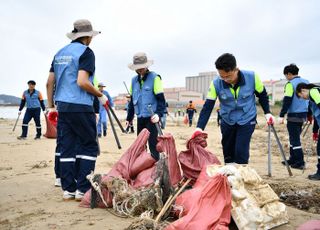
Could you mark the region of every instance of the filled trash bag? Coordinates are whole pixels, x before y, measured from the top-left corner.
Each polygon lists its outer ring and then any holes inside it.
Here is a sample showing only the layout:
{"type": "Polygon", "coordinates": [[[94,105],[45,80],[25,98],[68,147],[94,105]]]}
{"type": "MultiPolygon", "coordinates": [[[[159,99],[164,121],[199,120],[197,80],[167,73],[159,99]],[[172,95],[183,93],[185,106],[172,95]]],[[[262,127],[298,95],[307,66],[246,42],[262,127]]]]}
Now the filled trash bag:
{"type": "Polygon", "coordinates": [[[228,184],[227,177],[218,173],[216,176],[209,178],[205,184],[200,183],[192,189],[188,190],[177,197],[175,205],[182,208],[182,211],[179,216],[182,217],[165,228],[167,230],[191,230],[195,229],[200,230],[213,230],[211,229],[227,230],[231,219],[231,195],[230,188],[228,184]]]}
{"type": "MultiPolygon", "coordinates": [[[[132,188],[138,188],[143,186],[147,186],[155,182],[152,176],[156,168],[155,165],[156,162],[152,156],[146,150],[146,144],[148,140],[150,134],[147,129],[143,129],[134,142],[126,151],[107,174],[102,177],[102,183],[105,184],[109,180],[113,178],[118,177],[125,179],[132,188]]],[[[109,207],[112,207],[112,194],[105,187],[101,187],[102,192],[104,199],[107,203],[109,207]]],[[[91,195],[91,189],[85,193],[85,195],[80,204],[81,207],[90,207],[91,195]]],[[[97,203],[98,207],[102,208],[106,208],[102,201],[97,203]]]]}
{"type": "Polygon", "coordinates": [[[192,180],[189,184],[193,185],[197,179],[203,167],[207,165],[216,164],[221,164],[217,157],[212,153],[206,149],[207,145],[207,140],[206,142],[207,137],[208,137],[206,133],[202,133],[191,140],[190,138],[186,144],[187,150],[181,151],[178,157],[183,173],[184,178],[191,178],[192,180]]]}
{"type": "Polygon", "coordinates": [[[58,112],[56,111],[52,111],[54,112],[49,112],[47,116],[45,113],[46,129],[46,133],[44,135],[45,137],[50,138],[56,138],[57,136],[57,128],[58,116],[58,112]]]}
{"type": "Polygon", "coordinates": [[[177,152],[175,144],[175,140],[171,134],[167,133],[163,135],[158,137],[157,149],[160,153],[162,152],[166,154],[168,158],[168,167],[169,175],[171,186],[175,186],[182,178],[180,168],[177,157],[177,152]]]}

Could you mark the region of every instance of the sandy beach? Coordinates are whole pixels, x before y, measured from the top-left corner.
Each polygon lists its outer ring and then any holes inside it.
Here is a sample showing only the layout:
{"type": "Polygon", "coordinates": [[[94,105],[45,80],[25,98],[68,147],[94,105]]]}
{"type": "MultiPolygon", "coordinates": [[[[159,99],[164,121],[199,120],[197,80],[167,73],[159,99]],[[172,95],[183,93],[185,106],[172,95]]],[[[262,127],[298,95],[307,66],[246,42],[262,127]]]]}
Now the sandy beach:
{"type": "MultiPolygon", "coordinates": [[[[0,229],[107,229],[111,230],[125,229],[134,219],[125,219],[114,216],[105,210],[80,208],[78,203],[74,201],[66,202],[62,201],[62,193],[61,188],[54,187],[54,161],[55,139],[49,139],[33,140],[35,133],[34,122],[30,123],[28,140],[19,141],[15,138],[21,133],[21,123],[13,134],[12,129],[15,121],[11,119],[0,119],[0,184],[0,229]]],[[[307,164],[307,168],[304,172],[293,169],[294,177],[289,177],[285,167],[281,165],[281,158],[274,138],[272,142],[272,169],[273,175],[270,179],[267,175],[267,129],[262,117],[255,131],[251,143],[251,152],[250,165],[258,172],[260,176],[277,189],[277,193],[281,190],[293,188],[311,190],[316,188],[320,198],[320,182],[308,181],[307,175],[315,172],[316,166],[316,156],[309,156],[307,164]]],[[[101,154],[98,158],[96,165],[96,173],[106,173],[135,139],[136,134],[120,134],[120,129],[118,132],[122,146],[121,150],[117,149],[110,127],[107,136],[100,139],[101,154]]],[[[317,208],[311,205],[303,211],[291,206],[287,207],[290,220],[289,224],[278,227],[277,229],[294,229],[301,224],[311,219],[320,219],[320,215],[317,208]]],[[[188,128],[182,124],[178,125],[169,117],[166,132],[172,133],[175,138],[178,152],[185,150],[185,142],[191,135],[195,127],[188,128]]],[[[220,141],[220,131],[213,119],[206,129],[209,135],[208,142],[208,147],[223,163],[222,151],[220,141]]],[[[283,144],[287,146],[287,138],[286,126],[276,126],[283,144]]],[[[42,120],[43,134],[45,131],[45,122],[42,120]]]]}

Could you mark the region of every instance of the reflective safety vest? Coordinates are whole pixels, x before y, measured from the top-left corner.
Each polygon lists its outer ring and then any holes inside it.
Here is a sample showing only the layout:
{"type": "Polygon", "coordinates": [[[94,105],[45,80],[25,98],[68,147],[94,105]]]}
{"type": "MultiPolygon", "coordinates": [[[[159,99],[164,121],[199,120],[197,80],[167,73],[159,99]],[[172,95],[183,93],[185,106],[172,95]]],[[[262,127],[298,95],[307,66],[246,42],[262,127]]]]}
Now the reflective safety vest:
{"type": "Polygon", "coordinates": [[[40,108],[39,93],[39,91],[35,90],[33,91],[32,95],[30,95],[29,90],[25,90],[23,96],[24,94],[25,101],[26,99],[27,108],[40,108]]]}
{"type": "MultiPolygon", "coordinates": [[[[239,86],[239,91],[238,96],[235,97],[231,92],[230,88],[224,81],[219,78],[215,79],[213,82],[218,97],[220,102],[220,109],[219,114],[220,112],[221,117],[227,124],[232,125],[236,124],[243,125],[249,122],[256,117],[255,91],[255,75],[253,71],[246,71],[240,70],[243,75],[245,83],[244,85],[239,86]]],[[[234,95],[237,95],[236,91],[234,95]]]]}
{"type": "MultiPolygon", "coordinates": [[[[86,51],[87,46],[77,42],[72,43],[63,48],[55,55],[54,60],[54,71],[56,84],[55,95],[55,102],[62,102],[86,105],[92,106],[94,97],[78,86],[77,82],[79,67],[79,59],[81,55],[86,51]]],[[[89,77],[89,81],[92,83],[94,74],[89,77]]]]}
{"type": "Polygon", "coordinates": [[[288,113],[304,113],[308,112],[308,105],[309,101],[301,98],[298,98],[296,94],[296,88],[299,83],[304,83],[308,84],[309,83],[307,80],[303,79],[300,77],[296,77],[292,79],[289,82],[292,84],[294,92],[292,102],[288,110],[288,113]]]}
{"type": "Polygon", "coordinates": [[[147,107],[151,105],[153,112],[155,112],[157,108],[157,101],[154,92],[154,82],[155,78],[159,75],[154,72],[149,72],[146,78],[141,87],[140,86],[139,80],[138,80],[140,76],[138,75],[132,78],[132,98],[135,112],[138,118],[143,117],[151,117],[151,113],[149,111],[147,107]]]}
{"type": "MultiPolygon", "coordinates": [[[[311,108],[313,115],[317,121],[320,126],[320,110],[317,105],[314,101],[310,100],[311,108]]],[[[320,89],[320,88],[317,87],[316,89],[318,89],[320,93],[320,89]]]]}

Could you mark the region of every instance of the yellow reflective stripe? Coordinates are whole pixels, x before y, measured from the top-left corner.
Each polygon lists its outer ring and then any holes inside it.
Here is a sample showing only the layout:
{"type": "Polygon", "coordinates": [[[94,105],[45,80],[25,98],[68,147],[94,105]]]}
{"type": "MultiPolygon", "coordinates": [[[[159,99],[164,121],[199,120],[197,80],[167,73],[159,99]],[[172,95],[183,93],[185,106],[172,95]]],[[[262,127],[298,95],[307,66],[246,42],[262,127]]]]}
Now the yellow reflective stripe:
{"type": "Polygon", "coordinates": [[[163,87],[162,81],[160,77],[158,76],[156,76],[154,80],[154,94],[156,95],[160,93],[163,93],[164,92],[163,87]]]}
{"type": "Polygon", "coordinates": [[[316,88],[312,88],[310,91],[310,97],[314,100],[316,104],[319,104],[320,102],[320,94],[318,89],[316,88]]]}
{"type": "Polygon", "coordinates": [[[216,100],[217,97],[216,90],[213,83],[212,81],[209,87],[209,89],[207,95],[207,99],[216,100]]]}
{"type": "Polygon", "coordinates": [[[257,93],[262,93],[262,92],[264,88],[264,86],[258,74],[255,73],[255,91],[259,92],[257,93]]]}
{"type": "Polygon", "coordinates": [[[292,97],[294,93],[294,91],[293,86],[291,82],[289,82],[285,85],[285,89],[284,96],[292,97]]]}
{"type": "Polygon", "coordinates": [[[99,83],[97,78],[95,74],[93,78],[93,83],[94,87],[98,89],[98,85],[99,83]]]}
{"type": "MultiPolygon", "coordinates": [[[[229,88],[231,93],[234,97],[235,99],[235,94],[236,96],[234,89],[230,87],[231,88],[229,88]]],[[[239,86],[237,90],[240,88],[239,86]]]]}

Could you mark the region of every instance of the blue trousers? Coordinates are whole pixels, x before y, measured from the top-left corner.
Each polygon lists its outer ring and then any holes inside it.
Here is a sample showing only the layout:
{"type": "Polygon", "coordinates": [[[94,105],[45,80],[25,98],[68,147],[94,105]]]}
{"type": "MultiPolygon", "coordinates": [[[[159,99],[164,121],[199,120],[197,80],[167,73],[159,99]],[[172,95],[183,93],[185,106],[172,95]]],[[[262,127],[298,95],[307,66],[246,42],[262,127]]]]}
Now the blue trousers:
{"type": "Polygon", "coordinates": [[[251,121],[246,124],[242,125],[234,124],[236,125],[228,125],[222,118],[221,123],[221,127],[222,139],[221,143],[223,148],[224,162],[227,163],[248,164],[249,158],[250,140],[255,128],[256,123],[255,119],[251,121]]]}
{"type": "Polygon", "coordinates": [[[60,147],[60,173],[62,188],[65,191],[73,192],[77,190],[85,192],[90,188],[90,184],[86,178],[89,173],[95,169],[95,164],[97,156],[99,152],[99,148],[97,140],[97,135],[95,115],[94,113],[59,112],[59,116],[57,133],[58,132],[60,147]]]}
{"type": "Polygon", "coordinates": [[[287,124],[287,128],[289,135],[290,149],[290,153],[289,162],[291,165],[293,164],[300,165],[298,166],[303,165],[305,164],[304,159],[304,157],[301,143],[300,138],[303,123],[301,122],[292,122],[288,121],[287,124]]]}
{"type": "Polygon", "coordinates": [[[37,133],[36,136],[39,137],[41,136],[41,130],[40,115],[41,111],[40,107],[38,108],[27,108],[23,119],[22,130],[22,137],[27,137],[28,129],[28,125],[32,118],[34,119],[36,126],[37,133]]]}

